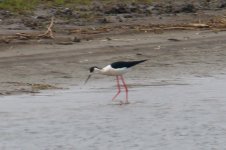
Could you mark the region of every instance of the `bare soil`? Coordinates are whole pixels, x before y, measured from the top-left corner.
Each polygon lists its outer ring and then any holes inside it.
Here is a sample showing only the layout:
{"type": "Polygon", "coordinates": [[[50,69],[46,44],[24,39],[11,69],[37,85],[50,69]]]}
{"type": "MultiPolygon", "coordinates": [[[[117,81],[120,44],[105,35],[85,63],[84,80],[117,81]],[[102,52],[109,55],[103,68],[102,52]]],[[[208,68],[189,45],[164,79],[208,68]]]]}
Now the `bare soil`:
{"type": "Polygon", "coordinates": [[[45,89],[55,89],[81,85],[83,81],[88,73],[88,68],[93,65],[98,65],[103,66],[114,61],[121,60],[130,60],[149,59],[147,67],[152,72],[146,71],[142,71],[141,75],[149,77],[164,76],[164,73],[156,73],[155,66],[162,66],[163,71],[174,69],[177,71],[171,73],[176,75],[187,74],[181,64],[186,64],[191,72],[197,75],[224,69],[225,65],[225,59],[218,60],[214,55],[222,55],[219,57],[224,57],[225,40],[226,35],[224,31],[226,26],[224,4],[221,0],[213,3],[203,1],[195,2],[189,1],[186,3],[183,1],[174,2],[170,1],[166,3],[159,1],[150,5],[146,4],[135,4],[104,6],[98,3],[89,7],[72,10],[68,8],[53,8],[49,10],[41,6],[29,15],[17,15],[7,11],[0,10],[0,73],[0,94],[5,95],[23,93],[35,93],[45,89]],[[53,32],[54,38],[36,36],[44,33],[50,22],[51,16],[54,16],[54,21],[53,32]],[[167,60],[168,56],[175,55],[176,59],[178,52],[184,56],[179,56],[177,66],[171,65],[176,60],[172,59],[167,60]],[[94,17],[85,17],[81,14],[85,12],[94,13],[94,17]],[[195,65],[203,65],[203,69],[196,70],[195,65]],[[74,17],[79,14],[77,18],[74,17]]]}
{"type": "MultiPolygon", "coordinates": [[[[86,41],[71,45],[44,44],[8,45],[1,47],[1,54],[0,65],[1,69],[0,78],[1,85],[0,90],[3,95],[25,92],[37,92],[41,89],[64,88],[71,86],[81,86],[88,74],[88,68],[94,65],[102,67],[112,62],[120,60],[130,60],[149,59],[145,66],[135,69],[141,73],[135,72],[135,75],[141,75],[141,77],[152,78],[163,76],[165,71],[171,71],[171,74],[167,74],[167,76],[172,75],[182,76],[187,74],[198,75],[203,75],[220,71],[224,71],[226,66],[225,58],[226,54],[224,50],[226,46],[225,43],[226,32],[221,32],[217,33],[210,31],[179,31],[177,32],[173,31],[162,34],[144,33],[141,34],[119,35],[110,36],[111,41],[105,38],[100,38],[90,41],[86,41]],[[155,69],[158,66],[162,70],[155,69]]],[[[100,76],[96,76],[98,79],[100,76]]]]}

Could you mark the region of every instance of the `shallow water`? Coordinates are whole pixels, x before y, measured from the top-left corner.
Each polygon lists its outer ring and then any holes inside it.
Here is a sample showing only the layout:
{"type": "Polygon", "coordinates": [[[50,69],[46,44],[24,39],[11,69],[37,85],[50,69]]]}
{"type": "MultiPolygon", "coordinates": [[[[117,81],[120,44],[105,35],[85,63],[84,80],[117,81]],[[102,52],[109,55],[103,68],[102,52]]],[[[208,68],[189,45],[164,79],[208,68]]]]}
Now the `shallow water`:
{"type": "MultiPolygon", "coordinates": [[[[128,149],[133,150],[143,150],[147,149],[158,150],[182,150],[203,150],[226,149],[226,95],[225,91],[226,87],[226,74],[203,77],[188,77],[172,80],[168,79],[152,81],[144,85],[130,85],[130,91],[129,96],[130,104],[126,105],[117,105],[117,102],[112,103],[111,99],[115,92],[115,87],[109,87],[113,84],[105,81],[101,85],[94,81],[90,83],[90,87],[75,87],[68,90],[49,91],[33,95],[27,95],[0,97],[0,150],[73,150],[77,149],[96,150],[123,150],[128,149]]],[[[119,99],[123,99],[125,95],[122,93],[119,99]]]]}

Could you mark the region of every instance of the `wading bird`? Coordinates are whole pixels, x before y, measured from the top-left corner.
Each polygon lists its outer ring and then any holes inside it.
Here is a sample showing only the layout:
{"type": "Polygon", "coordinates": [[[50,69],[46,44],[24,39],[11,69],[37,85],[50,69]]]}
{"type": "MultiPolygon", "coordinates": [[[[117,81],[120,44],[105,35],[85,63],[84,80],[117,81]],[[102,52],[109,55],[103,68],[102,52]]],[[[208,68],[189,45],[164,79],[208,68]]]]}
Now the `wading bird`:
{"type": "Polygon", "coordinates": [[[93,73],[96,73],[111,76],[116,76],[117,86],[118,91],[117,91],[116,95],[112,98],[112,101],[119,95],[121,91],[120,84],[120,80],[121,80],[125,89],[126,95],[126,99],[125,104],[128,104],[128,88],[126,84],[122,75],[126,73],[131,67],[143,62],[147,61],[145,60],[141,60],[139,61],[130,61],[124,62],[126,61],[121,61],[115,62],[103,68],[100,68],[96,66],[90,67],[89,72],[90,70],[90,73],[88,77],[85,82],[85,84],[87,83],[93,73]]]}

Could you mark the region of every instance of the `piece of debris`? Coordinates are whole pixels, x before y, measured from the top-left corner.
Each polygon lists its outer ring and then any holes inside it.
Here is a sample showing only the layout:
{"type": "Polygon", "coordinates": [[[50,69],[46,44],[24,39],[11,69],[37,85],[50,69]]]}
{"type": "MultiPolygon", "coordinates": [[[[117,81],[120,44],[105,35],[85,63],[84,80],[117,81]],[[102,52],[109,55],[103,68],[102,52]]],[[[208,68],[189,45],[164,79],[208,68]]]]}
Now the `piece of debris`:
{"type": "Polygon", "coordinates": [[[153,48],[157,50],[161,49],[161,46],[157,46],[156,48],[153,48]]]}
{"type": "Polygon", "coordinates": [[[181,40],[173,38],[170,38],[167,40],[176,42],[181,41],[181,40]]]}
{"type": "Polygon", "coordinates": [[[35,83],[33,84],[28,84],[31,86],[32,90],[32,91],[39,90],[53,89],[59,89],[59,88],[49,84],[39,84],[35,83]]]}
{"type": "Polygon", "coordinates": [[[43,34],[38,35],[39,37],[43,37],[52,38],[53,39],[54,38],[52,29],[54,24],[54,17],[52,17],[51,20],[50,24],[47,29],[47,31],[43,34]]]}
{"type": "Polygon", "coordinates": [[[199,23],[193,23],[188,25],[199,28],[208,28],[209,26],[210,25],[199,23]]]}
{"type": "Polygon", "coordinates": [[[68,42],[64,41],[66,42],[63,41],[62,42],[58,42],[55,44],[64,45],[72,45],[74,43],[72,42],[68,42]]]}
{"type": "Polygon", "coordinates": [[[105,38],[109,41],[112,40],[110,37],[105,38]]]}
{"type": "Polygon", "coordinates": [[[75,36],[72,41],[75,42],[81,42],[81,39],[75,36]]]}

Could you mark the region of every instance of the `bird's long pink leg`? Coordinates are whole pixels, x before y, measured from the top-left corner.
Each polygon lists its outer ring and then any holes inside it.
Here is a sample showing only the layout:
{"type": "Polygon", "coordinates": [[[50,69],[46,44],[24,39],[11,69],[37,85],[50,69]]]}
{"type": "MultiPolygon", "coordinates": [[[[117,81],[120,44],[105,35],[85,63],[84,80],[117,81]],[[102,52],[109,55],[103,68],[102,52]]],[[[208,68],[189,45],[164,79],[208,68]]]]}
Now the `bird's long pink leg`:
{"type": "Polygon", "coordinates": [[[126,96],[126,102],[124,103],[128,104],[129,103],[128,100],[128,89],[123,77],[122,75],[121,78],[121,79],[123,83],[124,88],[125,86],[126,96]]]}
{"type": "Polygon", "coordinates": [[[116,76],[117,84],[117,88],[118,90],[116,94],[112,99],[112,101],[116,99],[115,98],[119,95],[121,91],[120,87],[119,78],[120,77],[116,76]]]}

